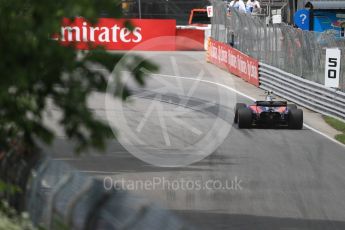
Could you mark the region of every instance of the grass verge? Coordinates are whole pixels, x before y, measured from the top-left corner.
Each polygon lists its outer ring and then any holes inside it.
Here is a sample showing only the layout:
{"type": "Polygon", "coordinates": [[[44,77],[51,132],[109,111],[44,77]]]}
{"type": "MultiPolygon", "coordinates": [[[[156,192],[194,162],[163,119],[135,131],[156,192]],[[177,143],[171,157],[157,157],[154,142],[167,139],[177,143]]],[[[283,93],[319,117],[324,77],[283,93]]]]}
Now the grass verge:
{"type": "Polygon", "coordinates": [[[343,122],[339,120],[332,117],[327,116],[323,116],[325,122],[335,129],[343,133],[335,136],[335,139],[344,144],[345,144],[345,122],[343,122]]]}
{"type": "Polygon", "coordinates": [[[344,144],[345,144],[345,134],[339,134],[335,136],[335,139],[344,144]]]}

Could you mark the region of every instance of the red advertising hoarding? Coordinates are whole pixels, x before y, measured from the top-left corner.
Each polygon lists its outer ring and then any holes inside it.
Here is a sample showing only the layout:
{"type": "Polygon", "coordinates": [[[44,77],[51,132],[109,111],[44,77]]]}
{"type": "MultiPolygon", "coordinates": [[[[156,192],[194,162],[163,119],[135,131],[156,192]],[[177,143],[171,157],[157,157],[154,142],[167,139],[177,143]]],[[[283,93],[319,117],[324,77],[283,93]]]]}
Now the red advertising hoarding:
{"type": "Polygon", "coordinates": [[[67,45],[73,43],[77,49],[90,49],[98,46],[102,46],[107,50],[163,50],[161,51],[170,50],[175,50],[176,21],[168,19],[122,19],[100,18],[96,24],[91,24],[83,18],[79,17],[72,20],[67,18],[63,19],[59,40],[63,45],[67,45]],[[164,37],[166,42],[162,42],[153,46],[151,45],[147,47],[141,44],[147,44],[149,40],[154,39],[160,37],[164,37]],[[126,29],[126,24],[129,20],[132,26],[132,30],[126,29]]]}
{"type": "Polygon", "coordinates": [[[183,28],[185,29],[176,29],[176,50],[180,50],[178,51],[185,50],[189,51],[191,50],[200,51],[204,51],[205,34],[204,30],[202,30],[183,28]]]}
{"type": "Polygon", "coordinates": [[[235,49],[229,45],[210,39],[208,47],[208,60],[219,67],[227,70],[231,73],[235,75],[256,86],[259,86],[258,69],[259,64],[257,60],[244,54],[241,52],[235,49]]]}

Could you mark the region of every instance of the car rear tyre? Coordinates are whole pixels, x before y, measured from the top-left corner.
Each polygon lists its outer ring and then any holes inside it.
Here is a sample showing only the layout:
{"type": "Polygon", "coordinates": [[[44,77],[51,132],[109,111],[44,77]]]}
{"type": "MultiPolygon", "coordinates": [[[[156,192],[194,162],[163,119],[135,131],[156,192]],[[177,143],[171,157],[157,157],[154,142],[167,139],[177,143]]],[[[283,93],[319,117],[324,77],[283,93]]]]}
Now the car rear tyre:
{"type": "Polygon", "coordinates": [[[303,127],[303,111],[300,109],[293,109],[289,110],[289,128],[294,129],[302,129],[303,127]]]}
{"type": "Polygon", "coordinates": [[[242,103],[236,103],[235,108],[235,110],[234,123],[238,123],[238,110],[241,108],[246,108],[246,104],[242,103]]]}
{"type": "Polygon", "coordinates": [[[245,128],[250,128],[252,124],[252,113],[250,109],[246,108],[239,108],[238,111],[238,126],[240,129],[245,128]]]}

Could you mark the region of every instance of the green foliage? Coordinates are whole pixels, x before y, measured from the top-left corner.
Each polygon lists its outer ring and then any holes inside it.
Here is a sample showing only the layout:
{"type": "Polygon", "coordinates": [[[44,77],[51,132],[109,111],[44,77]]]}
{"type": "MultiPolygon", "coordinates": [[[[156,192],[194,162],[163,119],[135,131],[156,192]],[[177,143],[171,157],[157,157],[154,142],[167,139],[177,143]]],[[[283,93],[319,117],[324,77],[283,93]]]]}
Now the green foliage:
{"type": "Polygon", "coordinates": [[[1,180],[0,181],[0,193],[4,193],[5,192],[9,194],[14,194],[20,192],[21,192],[20,188],[14,185],[9,184],[4,182],[1,180]]]}
{"type": "Polygon", "coordinates": [[[326,122],[327,123],[335,129],[341,132],[345,133],[345,123],[341,121],[338,119],[332,118],[334,117],[324,116],[324,119],[326,122]]]}
{"type": "Polygon", "coordinates": [[[339,134],[335,136],[335,139],[344,144],[345,144],[345,123],[339,120],[332,117],[327,116],[323,116],[323,117],[327,124],[328,124],[335,129],[341,132],[343,132],[343,134],[339,134]]]}
{"type": "Polygon", "coordinates": [[[23,213],[19,216],[16,211],[12,208],[5,202],[0,202],[0,229],[13,230],[33,230],[35,229],[32,225],[30,221],[29,217],[27,213],[23,213]]]}
{"type": "MultiPolygon", "coordinates": [[[[54,133],[42,124],[43,113],[47,107],[47,98],[51,98],[53,102],[62,112],[62,118],[60,122],[68,138],[76,140],[78,144],[77,150],[80,151],[89,147],[104,148],[106,139],[113,135],[108,125],[96,119],[92,113],[87,107],[87,99],[92,91],[105,92],[107,84],[107,78],[101,74],[93,71],[87,67],[87,63],[93,62],[102,64],[107,71],[112,72],[115,64],[124,56],[119,53],[111,54],[99,49],[85,54],[81,60],[73,47],[63,47],[49,37],[60,30],[60,24],[63,17],[83,16],[89,21],[95,23],[100,14],[105,11],[111,17],[121,17],[121,0],[61,0],[57,1],[35,0],[0,0],[0,52],[1,56],[0,69],[1,74],[0,83],[0,145],[5,145],[10,140],[19,138],[27,148],[34,147],[34,137],[49,143],[54,139],[54,133]]],[[[130,65],[126,67],[140,84],[144,83],[144,73],[140,67],[132,69],[130,65]]],[[[154,71],[157,67],[138,56],[132,57],[146,70],[154,71]]],[[[115,92],[115,96],[120,96],[124,98],[129,95],[129,90],[122,84],[121,80],[116,78],[117,88],[121,88],[121,92],[115,92]]],[[[118,74],[114,73],[113,77],[118,78],[118,74]]]]}
{"type": "Polygon", "coordinates": [[[344,144],[345,144],[345,134],[339,134],[335,136],[335,139],[344,144]]]}

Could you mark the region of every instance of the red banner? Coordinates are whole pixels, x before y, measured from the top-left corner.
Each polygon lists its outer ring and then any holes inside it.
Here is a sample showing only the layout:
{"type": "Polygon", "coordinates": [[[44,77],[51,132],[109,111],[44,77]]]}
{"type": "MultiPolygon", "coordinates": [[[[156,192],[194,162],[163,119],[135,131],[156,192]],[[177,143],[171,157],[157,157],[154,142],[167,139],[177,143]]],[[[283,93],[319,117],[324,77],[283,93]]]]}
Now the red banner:
{"type": "Polygon", "coordinates": [[[107,50],[132,50],[130,49],[139,50],[175,50],[175,45],[176,21],[168,19],[159,20],[155,19],[120,19],[100,18],[96,25],[92,25],[83,18],[80,17],[73,20],[65,18],[63,21],[59,38],[60,42],[64,45],[74,43],[77,49],[90,49],[98,46],[102,46],[107,50]],[[153,45],[146,41],[161,37],[165,37],[164,42],[153,45]],[[127,29],[125,25],[129,20],[132,26],[132,30],[127,29]]]}
{"type": "Polygon", "coordinates": [[[204,51],[205,34],[204,30],[189,29],[185,28],[187,29],[176,29],[176,50],[180,50],[179,51],[184,50],[191,51],[189,50],[204,51]]]}
{"type": "Polygon", "coordinates": [[[259,86],[258,69],[259,64],[257,60],[244,54],[241,52],[235,49],[229,45],[210,39],[208,47],[208,60],[212,63],[222,68],[227,70],[231,73],[256,86],[259,86]]]}

